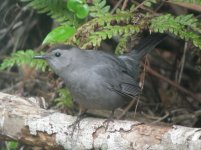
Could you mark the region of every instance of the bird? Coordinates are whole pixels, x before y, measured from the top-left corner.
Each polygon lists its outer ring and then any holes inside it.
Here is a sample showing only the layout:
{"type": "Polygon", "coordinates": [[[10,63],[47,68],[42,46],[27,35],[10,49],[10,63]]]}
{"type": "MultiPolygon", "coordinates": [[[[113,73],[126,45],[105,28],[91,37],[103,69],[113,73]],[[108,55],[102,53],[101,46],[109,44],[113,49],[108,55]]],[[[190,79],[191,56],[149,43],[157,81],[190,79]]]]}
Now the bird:
{"type": "Polygon", "coordinates": [[[43,59],[47,61],[50,67],[58,76],[62,78],[66,86],[70,92],[74,101],[79,105],[79,112],[78,116],[80,116],[84,113],[89,109],[111,110],[113,113],[115,109],[127,104],[135,97],[140,95],[141,91],[137,79],[139,75],[140,63],[144,56],[156,47],[167,35],[158,33],[153,33],[143,39],[132,51],[125,54],[119,56],[99,50],[82,50],[79,48],[69,45],[62,44],[50,48],[50,52],[44,55],[36,56],[33,58],[38,59],[43,59]]]}

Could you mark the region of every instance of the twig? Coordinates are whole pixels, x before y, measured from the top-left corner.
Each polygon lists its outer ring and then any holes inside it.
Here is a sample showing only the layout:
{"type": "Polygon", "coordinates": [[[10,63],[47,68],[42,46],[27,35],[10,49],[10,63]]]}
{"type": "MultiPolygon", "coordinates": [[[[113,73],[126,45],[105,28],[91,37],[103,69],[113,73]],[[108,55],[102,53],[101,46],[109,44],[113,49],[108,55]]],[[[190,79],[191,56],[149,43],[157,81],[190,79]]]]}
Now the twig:
{"type": "Polygon", "coordinates": [[[139,8],[143,9],[151,13],[156,13],[154,11],[148,8],[143,6],[144,4],[144,2],[140,3],[137,2],[133,0],[131,0],[132,2],[138,5],[138,6],[135,7],[135,11],[136,10],[139,8]]]}
{"type": "Polygon", "coordinates": [[[119,0],[111,11],[110,13],[113,14],[123,1],[124,0],[119,0]]]}
{"type": "MultiPolygon", "coordinates": [[[[134,104],[134,103],[136,99],[134,97],[131,102],[129,104],[117,118],[118,120],[122,118],[134,104]]],[[[139,96],[137,100],[138,101],[139,100],[139,96]]],[[[137,104],[136,103],[136,105],[137,105],[137,104]]]]}
{"type": "Polygon", "coordinates": [[[159,12],[157,11],[161,9],[160,8],[164,5],[165,1],[162,1],[159,6],[155,9],[155,12],[159,12]]]}
{"type": "Polygon", "coordinates": [[[134,119],[136,116],[137,110],[140,98],[140,94],[137,99],[137,100],[134,112],[134,119]]]}
{"type": "Polygon", "coordinates": [[[128,1],[129,0],[124,0],[123,6],[122,6],[121,10],[124,10],[126,8],[128,1]]]}
{"type": "Polygon", "coordinates": [[[143,1],[143,2],[139,4],[139,5],[135,7],[136,11],[138,8],[142,8],[144,4],[145,1],[143,1]]]}
{"type": "MultiPolygon", "coordinates": [[[[140,94],[138,97],[134,97],[130,103],[129,104],[117,118],[117,119],[121,119],[128,111],[134,104],[135,100],[137,100],[136,103],[135,109],[134,112],[134,119],[136,115],[137,109],[139,102],[140,98],[140,94]]],[[[143,75],[141,79],[141,83],[140,88],[141,86],[141,92],[143,90],[145,78],[145,72],[146,74],[145,66],[143,70],[143,75]]],[[[148,60],[146,56],[145,63],[146,64],[148,64],[148,60]]]]}
{"type": "Polygon", "coordinates": [[[168,112],[167,113],[166,111],[164,116],[160,118],[155,121],[151,122],[151,124],[155,124],[159,122],[160,122],[165,119],[170,115],[168,112]]]}
{"type": "Polygon", "coordinates": [[[177,5],[185,8],[197,11],[201,12],[201,6],[200,5],[192,4],[188,2],[175,2],[171,0],[167,0],[169,1],[165,1],[168,3],[177,5]]]}
{"type": "Polygon", "coordinates": [[[176,88],[182,92],[190,96],[194,99],[201,103],[201,101],[198,97],[194,95],[195,94],[191,92],[181,86],[173,81],[172,81],[169,79],[161,75],[149,67],[145,65],[144,65],[146,69],[148,72],[149,73],[155,76],[156,77],[157,77],[161,80],[165,81],[171,85],[172,86],[176,88]]]}
{"type": "MultiPolygon", "coordinates": [[[[143,69],[143,73],[141,77],[142,77],[140,81],[141,81],[141,86],[140,84],[141,91],[143,91],[145,78],[146,72],[145,66],[143,69]]],[[[134,112],[134,117],[135,119],[136,114],[139,101],[140,97],[140,95],[137,100],[136,106],[134,112]]],[[[147,56],[146,57],[145,62],[146,66],[148,64],[149,66],[149,62],[147,56]]]]}
{"type": "Polygon", "coordinates": [[[177,80],[178,83],[182,82],[181,81],[182,76],[185,63],[186,54],[188,45],[187,42],[185,42],[183,56],[182,54],[181,64],[179,65],[181,65],[179,74],[177,80]]]}
{"type": "Polygon", "coordinates": [[[1,90],[0,91],[1,92],[6,92],[4,93],[9,92],[15,88],[20,87],[22,86],[23,82],[21,81],[16,84],[5,89],[1,90]]]}

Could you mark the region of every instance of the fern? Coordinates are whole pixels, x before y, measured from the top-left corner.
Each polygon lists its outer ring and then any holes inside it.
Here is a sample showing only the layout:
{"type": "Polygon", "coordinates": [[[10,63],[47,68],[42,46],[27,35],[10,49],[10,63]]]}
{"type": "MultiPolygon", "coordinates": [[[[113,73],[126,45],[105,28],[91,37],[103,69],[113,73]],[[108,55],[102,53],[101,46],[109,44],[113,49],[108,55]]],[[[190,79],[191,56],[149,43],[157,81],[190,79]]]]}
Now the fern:
{"type": "Polygon", "coordinates": [[[101,41],[106,39],[110,39],[114,36],[124,36],[122,35],[129,37],[127,36],[131,36],[132,34],[140,32],[140,27],[138,26],[131,25],[127,25],[125,26],[108,26],[104,27],[104,29],[100,31],[91,33],[91,34],[88,39],[89,41],[84,44],[83,47],[84,48],[86,48],[88,44],[89,45],[93,45],[94,47],[99,46],[100,46],[101,41]]]}
{"type": "Polygon", "coordinates": [[[62,88],[57,90],[57,95],[58,93],[59,97],[55,99],[55,102],[58,104],[56,105],[61,107],[62,106],[68,107],[72,107],[73,103],[72,100],[72,96],[71,98],[70,93],[66,88],[62,88]]]}
{"type": "Polygon", "coordinates": [[[110,6],[106,6],[106,0],[93,0],[93,4],[94,5],[90,6],[90,15],[93,17],[99,17],[103,16],[107,13],[109,12],[110,6]]]}
{"type": "MultiPolygon", "coordinates": [[[[47,65],[46,61],[35,59],[32,58],[38,54],[32,50],[27,50],[25,51],[21,50],[19,51],[18,51],[14,53],[9,57],[5,59],[4,60],[1,64],[0,66],[0,70],[3,70],[8,69],[14,66],[15,65],[20,66],[24,64],[31,66],[29,67],[34,67],[38,70],[45,71],[47,67],[47,65]]],[[[41,55],[44,53],[41,53],[37,55],[41,55]]]]}
{"type": "Polygon", "coordinates": [[[21,0],[21,1],[30,3],[27,5],[30,6],[37,10],[38,13],[45,13],[50,16],[57,21],[61,23],[64,23],[70,25],[76,26],[78,24],[76,19],[74,19],[72,12],[68,11],[66,7],[66,1],[62,0],[21,0]]]}
{"type": "Polygon", "coordinates": [[[94,46],[95,47],[100,46],[101,41],[103,40],[112,38],[113,36],[122,35],[131,35],[140,31],[140,26],[144,26],[141,17],[139,19],[139,14],[133,15],[131,12],[127,11],[121,11],[116,14],[112,15],[110,14],[106,14],[104,15],[106,16],[93,19],[80,27],[75,35],[69,42],[71,43],[73,42],[74,44],[83,48],[94,46]]]}
{"type": "Polygon", "coordinates": [[[168,15],[164,15],[157,17],[156,17],[151,20],[151,24],[150,29],[151,30],[155,32],[161,32],[161,33],[165,32],[169,32],[183,39],[192,41],[195,46],[201,48],[201,38],[200,33],[196,33],[199,32],[200,32],[200,28],[201,24],[197,19],[192,16],[194,15],[183,15],[175,17],[170,14],[166,14],[168,15]]]}
{"type": "Polygon", "coordinates": [[[127,35],[123,35],[125,36],[122,36],[119,40],[118,44],[115,50],[115,54],[120,55],[124,53],[122,52],[125,52],[127,48],[126,47],[127,40],[128,36],[127,35]]]}
{"type": "MultiPolygon", "coordinates": [[[[133,14],[133,12],[129,11],[116,11],[116,14],[112,14],[108,13],[110,7],[106,5],[106,0],[94,0],[90,9],[90,16],[97,17],[89,21],[79,27],[76,33],[67,43],[74,44],[82,48],[91,47],[95,47],[100,46],[101,42],[106,39],[110,39],[115,36],[119,36],[120,42],[116,49],[116,53],[122,53],[121,49],[125,49],[126,45],[126,41],[127,37],[140,32],[143,30],[148,29],[155,32],[169,32],[183,39],[192,41],[195,46],[201,48],[201,36],[200,38],[201,30],[201,23],[192,15],[183,15],[175,17],[170,14],[163,15],[155,17],[149,15],[145,17],[145,15],[137,13],[133,14]]],[[[22,0],[30,3],[28,4],[36,9],[41,13],[46,13],[61,22],[65,22],[73,25],[76,24],[72,14],[66,8],[66,2],[62,0],[22,0]]],[[[22,53],[18,52],[11,57],[2,64],[1,68],[8,68],[15,64],[22,64],[24,59],[17,61],[18,55],[22,55],[22,53]]],[[[156,0],[145,0],[143,4],[152,4],[156,3],[156,0]]],[[[189,2],[198,4],[198,1],[192,1],[182,0],[182,2],[189,2]]],[[[23,56],[29,53],[24,52],[23,56]]]]}

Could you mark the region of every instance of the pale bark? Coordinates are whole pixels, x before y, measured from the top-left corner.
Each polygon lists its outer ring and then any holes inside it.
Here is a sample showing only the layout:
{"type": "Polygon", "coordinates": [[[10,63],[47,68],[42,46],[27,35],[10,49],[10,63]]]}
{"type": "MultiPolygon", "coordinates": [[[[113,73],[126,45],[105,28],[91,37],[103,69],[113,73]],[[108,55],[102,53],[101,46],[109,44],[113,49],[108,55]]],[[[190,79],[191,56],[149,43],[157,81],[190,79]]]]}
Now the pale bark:
{"type": "Polygon", "coordinates": [[[73,127],[68,127],[75,121],[76,117],[74,117],[50,110],[46,110],[39,107],[35,102],[35,98],[29,98],[27,99],[14,96],[8,94],[0,93],[0,140],[16,140],[25,144],[43,147],[45,149],[79,149],[77,150],[86,149],[92,149],[125,150],[134,149],[139,150],[143,149],[154,150],[201,150],[201,129],[197,128],[190,128],[179,126],[166,127],[162,126],[156,126],[146,125],[135,121],[117,120],[110,122],[108,129],[106,130],[106,124],[104,124],[105,119],[89,118],[85,118],[80,122],[80,126],[76,128],[74,132],[72,131],[73,127]]]}

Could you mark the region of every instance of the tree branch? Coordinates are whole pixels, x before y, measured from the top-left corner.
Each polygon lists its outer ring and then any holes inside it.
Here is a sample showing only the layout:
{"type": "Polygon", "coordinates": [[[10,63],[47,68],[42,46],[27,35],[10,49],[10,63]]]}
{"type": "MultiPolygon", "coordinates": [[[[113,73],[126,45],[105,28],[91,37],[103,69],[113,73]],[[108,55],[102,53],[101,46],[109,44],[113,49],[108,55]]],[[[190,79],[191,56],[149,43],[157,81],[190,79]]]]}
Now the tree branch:
{"type": "Polygon", "coordinates": [[[107,131],[104,123],[105,119],[91,118],[86,118],[82,120],[77,128],[73,132],[73,128],[68,126],[75,122],[76,117],[67,115],[51,110],[46,110],[39,107],[36,102],[36,99],[32,98],[22,98],[4,93],[0,93],[0,140],[15,140],[23,143],[29,145],[39,146],[45,149],[116,149],[176,149],[179,147],[184,150],[190,150],[201,149],[201,132],[199,128],[190,128],[178,126],[166,127],[147,125],[135,121],[117,120],[110,123],[107,131]]]}

